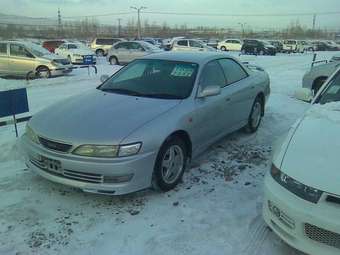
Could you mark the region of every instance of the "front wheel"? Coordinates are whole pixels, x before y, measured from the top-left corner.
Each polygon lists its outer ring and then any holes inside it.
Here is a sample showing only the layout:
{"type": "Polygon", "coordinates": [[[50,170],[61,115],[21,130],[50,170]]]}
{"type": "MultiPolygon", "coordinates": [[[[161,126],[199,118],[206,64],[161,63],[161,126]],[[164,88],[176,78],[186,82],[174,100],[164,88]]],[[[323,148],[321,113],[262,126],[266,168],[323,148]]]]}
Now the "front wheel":
{"type": "Polygon", "coordinates": [[[109,59],[110,64],[113,65],[118,65],[119,64],[118,60],[115,56],[111,56],[109,59]]]}
{"type": "Polygon", "coordinates": [[[245,128],[245,129],[248,133],[252,133],[256,132],[262,120],[263,114],[264,105],[263,101],[260,97],[258,95],[254,102],[250,113],[249,115],[248,122],[245,128]]]}
{"type": "Polygon", "coordinates": [[[164,143],[160,149],[157,157],[154,169],[153,182],[153,186],[163,191],[168,191],[174,188],[180,181],[183,175],[186,165],[188,157],[188,152],[185,144],[182,139],[175,137],[164,143]]]}
{"type": "Polygon", "coordinates": [[[46,66],[41,66],[37,68],[36,73],[36,77],[41,78],[49,78],[51,77],[51,73],[50,69],[46,66]]]}
{"type": "Polygon", "coordinates": [[[223,45],[220,49],[223,51],[227,51],[227,48],[224,46],[223,45]]]}

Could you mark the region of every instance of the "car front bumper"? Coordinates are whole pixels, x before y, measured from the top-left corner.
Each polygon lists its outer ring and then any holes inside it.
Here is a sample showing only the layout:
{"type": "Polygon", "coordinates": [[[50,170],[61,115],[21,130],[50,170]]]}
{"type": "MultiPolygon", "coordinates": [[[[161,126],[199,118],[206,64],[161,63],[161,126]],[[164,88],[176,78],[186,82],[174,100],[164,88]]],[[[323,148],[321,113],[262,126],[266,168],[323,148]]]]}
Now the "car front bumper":
{"type": "Polygon", "coordinates": [[[32,142],[24,135],[21,139],[21,145],[25,154],[25,160],[27,167],[43,177],[51,181],[62,184],[78,188],[86,192],[97,193],[111,195],[119,195],[133,192],[147,188],[151,186],[152,176],[155,161],[157,153],[153,152],[127,157],[108,159],[82,157],[66,153],[56,152],[45,148],[32,142]],[[61,169],[56,170],[41,162],[42,158],[52,162],[59,162],[61,169]]]}
{"type": "Polygon", "coordinates": [[[291,246],[310,255],[333,255],[340,254],[340,224],[339,217],[340,209],[339,204],[335,204],[326,202],[327,195],[324,193],[317,205],[299,198],[284,188],[279,184],[267,173],[265,180],[265,189],[263,209],[263,218],[270,228],[282,239],[291,246]]]}
{"type": "Polygon", "coordinates": [[[52,76],[59,76],[67,74],[72,72],[73,70],[73,66],[71,65],[65,65],[63,66],[51,67],[50,70],[52,76]]]}

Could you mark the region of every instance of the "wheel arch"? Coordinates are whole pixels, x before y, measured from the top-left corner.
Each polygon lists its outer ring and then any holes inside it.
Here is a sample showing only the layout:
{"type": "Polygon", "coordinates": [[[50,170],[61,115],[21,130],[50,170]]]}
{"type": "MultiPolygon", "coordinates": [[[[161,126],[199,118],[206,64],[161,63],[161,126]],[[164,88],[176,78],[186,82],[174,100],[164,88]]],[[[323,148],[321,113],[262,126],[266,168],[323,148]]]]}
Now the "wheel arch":
{"type": "Polygon", "coordinates": [[[188,156],[191,160],[192,154],[192,143],[189,133],[184,130],[178,130],[176,131],[175,131],[168,136],[163,143],[163,144],[168,141],[175,137],[177,137],[184,141],[185,145],[186,143],[186,147],[188,154],[188,156]]]}
{"type": "Polygon", "coordinates": [[[265,96],[263,92],[259,92],[256,97],[257,99],[258,97],[261,101],[262,105],[262,116],[264,116],[264,112],[265,102],[265,96]]]}

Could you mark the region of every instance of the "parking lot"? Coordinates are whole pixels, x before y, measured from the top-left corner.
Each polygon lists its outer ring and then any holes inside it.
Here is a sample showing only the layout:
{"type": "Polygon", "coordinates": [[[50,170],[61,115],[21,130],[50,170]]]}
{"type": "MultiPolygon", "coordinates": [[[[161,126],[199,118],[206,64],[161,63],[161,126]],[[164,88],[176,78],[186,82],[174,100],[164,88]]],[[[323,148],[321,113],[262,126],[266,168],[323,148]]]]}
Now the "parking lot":
{"type": "MultiPolygon", "coordinates": [[[[310,68],[313,57],[312,53],[286,55],[280,53],[276,56],[240,56],[240,60],[261,66],[269,73],[271,81],[271,95],[266,107],[264,119],[257,133],[249,135],[239,131],[226,137],[214,145],[198,158],[193,160],[184,175],[183,182],[174,190],[164,193],[147,190],[123,196],[108,196],[88,194],[75,189],[50,182],[27,170],[20,153],[20,141],[15,138],[14,128],[10,125],[0,128],[0,254],[111,254],[161,254],[231,254],[286,255],[301,254],[286,245],[266,227],[261,217],[263,176],[269,168],[273,143],[279,136],[283,135],[307,108],[308,104],[294,99],[294,91],[301,86],[303,74],[310,68]]],[[[100,83],[100,75],[105,74],[112,74],[121,67],[109,65],[105,58],[99,58],[97,64],[98,74],[94,74],[93,70],[79,69],[64,77],[26,81],[18,80],[0,79],[0,90],[23,87],[27,87],[30,112],[32,114],[62,99],[96,88],[100,83]]],[[[319,52],[317,59],[328,59],[335,53],[329,52],[319,52]]],[[[18,132],[23,135],[25,123],[20,123],[18,132]]]]}

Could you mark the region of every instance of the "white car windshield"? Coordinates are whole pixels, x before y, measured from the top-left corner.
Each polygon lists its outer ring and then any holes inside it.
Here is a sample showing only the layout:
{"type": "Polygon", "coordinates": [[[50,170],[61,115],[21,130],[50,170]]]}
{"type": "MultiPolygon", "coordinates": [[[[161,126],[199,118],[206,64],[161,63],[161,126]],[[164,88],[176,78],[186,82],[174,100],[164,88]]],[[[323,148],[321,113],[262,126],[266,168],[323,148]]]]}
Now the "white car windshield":
{"type": "Polygon", "coordinates": [[[122,94],[134,96],[159,98],[166,99],[182,99],[186,98],[190,95],[193,88],[196,77],[198,66],[198,64],[194,63],[164,60],[142,59],[133,62],[106,81],[103,85],[99,87],[100,90],[112,93],[122,94]]]}
{"type": "Polygon", "coordinates": [[[38,45],[33,43],[29,43],[28,45],[27,43],[27,47],[31,52],[32,54],[38,57],[40,57],[45,55],[52,54],[49,51],[42,47],[38,45]]]}

